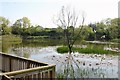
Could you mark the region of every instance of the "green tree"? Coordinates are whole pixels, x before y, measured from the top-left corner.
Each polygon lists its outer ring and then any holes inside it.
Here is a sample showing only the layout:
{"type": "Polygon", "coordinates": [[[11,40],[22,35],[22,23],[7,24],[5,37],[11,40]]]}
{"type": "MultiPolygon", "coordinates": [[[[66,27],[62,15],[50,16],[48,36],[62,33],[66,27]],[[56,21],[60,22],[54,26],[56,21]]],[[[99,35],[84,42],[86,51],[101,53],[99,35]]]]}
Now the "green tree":
{"type": "Polygon", "coordinates": [[[2,33],[1,32],[2,35],[11,34],[11,27],[9,25],[10,21],[9,20],[5,18],[0,16],[0,29],[2,33]]]}
{"type": "MultiPolygon", "coordinates": [[[[118,18],[110,19],[112,18],[108,18],[106,19],[100,21],[102,22],[98,22],[94,25],[96,25],[96,29],[95,27],[96,32],[95,35],[97,40],[110,40],[120,38],[119,33],[120,33],[120,29],[119,26],[120,22],[118,18]]],[[[92,28],[94,29],[93,26],[92,28]]],[[[94,31],[94,30],[93,29],[93,31],[94,31]]]]}
{"type": "Polygon", "coordinates": [[[95,25],[97,26],[96,33],[96,39],[99,40],[105,40],[106,32],[107,27],[106,26],[104,23],[105,22],[99,22],[95,25]]]}
{"type": "Polygon", "coordinates": [[[26,17],[24,17],[21,19],[16,20],[12,27],[12,33],[14,34],[25,35],[26,32],[30,32],[28,31],[29,29],[27,28],[29,28],[31,24],[30,25],[30,20],[26,17]]]}
{"type": "Polygon", "coordinates": [[[30,21],[27,17],[23,17],[21,22],[23,27],[27,28],[30,27],[30,21]]]}
{"type": "Polygon", "coordinates": [[[80,37],[82,40],[94,40],[94,33],[91,27],[90,27],[86,25],[86,26],[83,27],[80,37]]]}
{"type": "Polygon", "coordinates": [[[120,29],[118,24],[119,24],[118,18],[113,18],[115,19],[111,19],[111,23],[109,27],[108,28],[110,39],[114,39],[119,38],[119,33],[120,29]]]}

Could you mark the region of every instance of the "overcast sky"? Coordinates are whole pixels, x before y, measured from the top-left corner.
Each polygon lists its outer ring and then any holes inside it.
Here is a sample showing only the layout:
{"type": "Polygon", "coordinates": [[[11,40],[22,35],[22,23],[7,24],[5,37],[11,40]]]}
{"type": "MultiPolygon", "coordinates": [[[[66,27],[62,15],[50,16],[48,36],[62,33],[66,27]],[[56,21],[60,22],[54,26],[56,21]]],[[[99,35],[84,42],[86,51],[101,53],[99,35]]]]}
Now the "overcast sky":
{"type": "Polygon", "coordinates": [[[67,6],[65,5],[71,6],[80,11],[84,11],[86,13],[86,17],[85,24],[87,24],[91,22],[94,22],[99,21],[103,19],[110,18],[117,18],[118,16],[118,3],[120,0],[0,0],[0,16],[3,16],[7,18],[13,23],[18,19],[22,18],[23,17],[28,17],[30,19],[31,23],[35,25],[36,24],[40,25],[44,27],[56,27],[53,22],[53,16],[57,14],[61,9],[62,6],[67,6]]]}

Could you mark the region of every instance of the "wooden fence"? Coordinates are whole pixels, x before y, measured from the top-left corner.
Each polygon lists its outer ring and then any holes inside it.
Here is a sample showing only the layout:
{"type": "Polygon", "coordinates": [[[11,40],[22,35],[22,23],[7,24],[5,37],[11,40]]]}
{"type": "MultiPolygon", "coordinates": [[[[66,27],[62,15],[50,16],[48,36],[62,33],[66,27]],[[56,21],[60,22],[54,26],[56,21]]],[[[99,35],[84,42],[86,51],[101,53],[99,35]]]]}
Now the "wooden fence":
{"type": "Polygon", "coordinates": [[[54,79],[55,77],[55,65],[50,65],[46,63],[39,62],[37,61],[24,58],[13,56],[7,54],[1,53],[0,54],[0,72],[1,70],[0,76],[1,76],[0,78],[3,80],[13,80],[11,79],[15,80],[19,80],[18,79],[22,80],[26,80],[39,79],[37,80],[45,78],[48,79],[54,79]]]}

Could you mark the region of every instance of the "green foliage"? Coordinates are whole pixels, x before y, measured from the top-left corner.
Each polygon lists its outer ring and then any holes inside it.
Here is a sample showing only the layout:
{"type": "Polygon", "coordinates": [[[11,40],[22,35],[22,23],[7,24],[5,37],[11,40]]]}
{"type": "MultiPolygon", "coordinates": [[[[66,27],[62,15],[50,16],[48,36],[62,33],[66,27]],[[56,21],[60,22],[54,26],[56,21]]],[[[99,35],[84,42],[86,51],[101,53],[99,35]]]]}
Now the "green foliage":
{"type": "Polygon", "coordinates": [[[30,27],[30,21],[27,17],[23,17],[21,20],[22,24],[22,26],[26,28],[30,27]]]}
{"type": "Polygon", "coordinates": [[[2,24],[9,25],[10,21],[4,17],[0,16],[0,24],[2,24]]]}
{"type": "Polygon", "coordinates": [[[93,33],[92,28],[86,25],[86,26],[83,27],[82,32],[80,35],[81,37],[79,38],[82,38],[84,40],[95,40],[93,39],[94,37],[94,31],[93,33]]]}
{"type": "MultiPolygon", "coordinates": [[[[114,55],[118,55],[118,52],[106,50],[95,48],[89,48],[91,47],[83,48],[79,48],[73,47],[72,50],[73,52],[77,52],[87,54],[106,54],[106,55],[110,54],[114,55]]],[[[67,53],[68,51],[68,47],[64,46],[60,47],[58,47],[57,50],[58,53],[67,53]]]]}
{"type": "Polygon", "coordinates": [[[11,34],[11,27],[9,27],[10,20],[9,22],[9,20],[5,18],[0,16],[0,29],[2,33],[0,33],[0,35],[3,34],[1,35],[11,34]]]}
{"type": "Polygon", "coordinates": [[[116,42],[120,43],[120,39],[112,39],[111,42],[116,42]]]}
{"type": "Polygon", "coordinates": [[[12,34],[11,33],[11,27],[7,27],[7,25],[3,24],[2,25],[2,35],[12,34]]]}
{"type": "Polygon", "coordinates": [[[26,17],[24,17],[21,19],[15,20],[17,21],[13,24],[12,28],[12,32],[13,34],[24,35],[30,34],[30,28],[29,30],[30,24],[30,20],[26,17]]]}
{"type": "Polygon", "coordinates": [[[20,36],[12,35],[3,35],[2,38],[2,42],[22,42],[22,38],[20,36]]]}
{"type": "Polygon", "coordinates": [[[100,41],[106,40],[107,41],[113,39],[120,38],[119,34],[120,32],[119,24],[120,22],[118,18],[111,19],[109,18],[107,19],[100,21],[102,22],[97,22],[96,25],[96,31],[95,36],[95,40],[102,40],[100,41]],[[104,37],[103,38],[103,36],[104,36],[104,37]]]}
{"type": "MultiPolygon", "coordinates": [[[[15,22],[12,26],[8,25],[10,24],[10,21],[4,17],[0,16],[0,35],[7,35],[12,34],[24,36],[24,37],[29,36],[44,36],[42,37],[47,36],[49,38],[56,39],[56,38],[58,39],[65,38],[65,30],[59,26],[60,27],[54,28],[44,28],[41,26],[37,25],[33,26],[30,24],[30,20],[26,17],[24,17],[15,21],[15,22]]],[[[120,38],[120,27],[119,29],[120,23],[120,19],[118,18],[110,19],[112,18],[106,18],[108,19],[100,20],[102,21],[96,23],[96,34],[89,25],[84,25],[83,29],[82,30],[81,35],[80,33],[77,39],[82,40],[89,40],[87,41],[91,40],[93,41],[94,40],[107,41],[120,42],[118,41],[120,38]]],[[[73,40],[78,33],[80,29],[77,27],[76,26],[73,30],[73,26],[69,26],[71,27],[68,27],[68,35],[73,37],[70,37],[71,41],[73,40]],[[74,36],[73,34],[74,31],[74,36]]]]}

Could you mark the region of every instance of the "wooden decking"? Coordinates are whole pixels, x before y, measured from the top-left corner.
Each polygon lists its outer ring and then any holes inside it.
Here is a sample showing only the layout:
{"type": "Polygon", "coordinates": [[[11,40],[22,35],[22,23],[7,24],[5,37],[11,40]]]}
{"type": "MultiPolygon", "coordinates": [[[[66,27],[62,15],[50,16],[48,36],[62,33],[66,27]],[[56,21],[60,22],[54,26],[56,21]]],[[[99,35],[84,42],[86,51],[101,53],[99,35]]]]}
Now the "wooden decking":
{"type": "Polygon", "coordinates": [[[37,79],[37,80],[45,78],[48,79],[46,78],[50,79],[54,79],[55,77],[55,65],[50,65],[46,63],[39,62],[34,60],[31,60],[24,58],[13,56],[6,54],[0,52],[0,73],[1,71],[0,76],[0,80],[2,79],[3,80],[17,80],[15,79],[19,80],[18,79],[22,80],[26,80],[37,79]]]}

